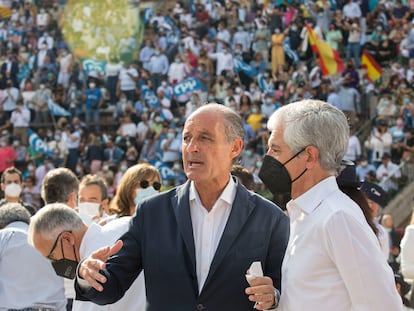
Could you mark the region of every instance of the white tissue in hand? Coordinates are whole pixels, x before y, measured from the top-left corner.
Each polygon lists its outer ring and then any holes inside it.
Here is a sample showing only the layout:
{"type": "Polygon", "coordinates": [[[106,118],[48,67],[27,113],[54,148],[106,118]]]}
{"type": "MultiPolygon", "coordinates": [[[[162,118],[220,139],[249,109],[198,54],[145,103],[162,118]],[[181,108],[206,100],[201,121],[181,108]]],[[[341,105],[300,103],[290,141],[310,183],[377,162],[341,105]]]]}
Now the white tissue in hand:
{"type": "Polygon", "coordinates": [[[249,269],[249,273],[247,274],[246,275],[247,282],[250,284],[250,283],[254,278],[263,276],[263,272],[262,268],[261,263],[260,261],[256,261],[252,263],[249,269]]]}

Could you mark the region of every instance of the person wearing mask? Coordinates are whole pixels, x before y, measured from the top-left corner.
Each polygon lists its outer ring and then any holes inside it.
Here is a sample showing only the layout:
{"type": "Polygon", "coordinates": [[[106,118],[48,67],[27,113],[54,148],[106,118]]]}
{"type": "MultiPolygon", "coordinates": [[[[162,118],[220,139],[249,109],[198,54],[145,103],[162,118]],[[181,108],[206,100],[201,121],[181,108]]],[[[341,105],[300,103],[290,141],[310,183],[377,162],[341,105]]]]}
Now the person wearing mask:
{"type": "MultiPolygon", "coordinates": [[[[95,223],[85,224],[80,215],[63,203],[53,203],[45,206],[41,210],[32,220],[29,229],[29,241],[44,257],[50,260],[57,275],[70,280],[74,278],[76,273],[76,267],[80,261],[87,257],[90,253],[107,244],[115,242],[126,230],[128,226],[128,218],[122,221],[116,221],[104,226],[100,226],[95,223]]],[[[133,284],[127,291],[123,297],[116,303],[103,307],[88,301],[74,300],[72,310],[77,311],[114,310],[119,310],[130,311],[134,310],[141,311],[145,310],[145,294],[142,298],[142,291],[144,293],[143,278],[141,283],[133,284]],[[139,293],[141,297],[137,297],[139,293]]]]}
{"type": "Polygon", "coordinates": [[[0,173],[3,173],[6,169],[14,166],[17,156],[14,150],[13,146],[10,145],[8,135],[6,136],[1,136],[0,139],[0,173]]]}
{"type": "Polygon", "coordinates": [[[32,102],[32,106],[35,112],[35,117],[34,122],[42,124],[43,123],[47,123],[49,120],[49,111],[48,102],[50,99],[52,95],[51,89],[44,84],[46,83],[41,83],[35,93],[31,101],[32,102]]]}
{"type": "Polygon", "coordinates": [[[268,127],[271,132],[268,142],[269,149],[264,157],[259,176],[273,194],[290,192],[292,200],[287,203],[291,226],[289,242],[282,265],[282,294],[280,304],[281,310],[341,310],[362,309],[401,310],[401,300],[395,288],[392,271],[381,252],[377,238],[368,224],[359,206],[350,198],[339,190],[335,176],[340,167],[348,145],[349,129],[346,117],[342,112],[328,103],[316,100],[304,100],[281,107],[269,118],[268,127]]]}
{"type": "Polygon", "coordinates": [[[19,89],[13,86],[13,83],[11,79],[7,79],[6,82],[6,87],[3,91],[1,100],[1,104],[8,117],[10,117],[12,113],[16,108],[17,106],[17,102],[19,98],[20,93],[19,89]]]}
{"type": "Polygon", "coordinates": [[[23,100],[17,100],[16,107],[16,108],[11,114],[11,116],[10,121],[13,126],[13,136],[19,138],[20,142],[24,145],[26,146],[28,143],[28,130],[30,122],[30,113],[29,109],[26,108],[23,102],[23,100]]]}
{"type": "Polygon", "coordinates": [[[244,133],[242,120],[238,114],[223,105],[213,103],[205,105],[196,110],[185,122],[182,142],[183,166],[189,181],[172,190],[150,197],[138,204],[128,232],[114,245],[99,249],[81,263],[76,286],[78,297],[102,304],[112,303],[120,298],[124,291],[119,289],[128,287],[143,269],[145,273],[148,306],[154,310],[170,309],[179,310],[207,309],[216,310],[250,310],[256,303],[256,308],[262,310],[278,306],[278,292],[275,287],[280,290],[280,267],[288,238],[288,219],[279,208],[272,203],[249,191],[230,175],[231,166],[242,150],[244,133]],[[249,288],[245,275],[254,260],[262,263],[264,276],[252,277],[249,288]],[[266,241],[264,246],[258,247],[257,241],[266,241]],[[138,234],[142,230],[146,231],[145,235],[138,234]],[[98,273],[101,268],[104,275],[98,273]],[[252,230],[256,232],[253,239],[252,230]]]}
{"type": "Polygon", "coordinates": [[[0,272],[1,276],[0,281],[0,298],[1,310],[34,310],[45,311],[47,310],[66,311],[66,302],[62,279],[57,276],[49,262],[38,253],[28,242],[28,230],[30,219],[30,215],[28,211],[18,203],[8,203],[0,208],[0,272]]]}
{"type": "Polygon", "coordinates": [[[165,139],[161,141],[161,147],[163,151],[162,160],[162,162],[170,167],[172,167],[174,162],[181,159],[181,140],[177,137],[176,132],[174,128],[169,128],[167,133],[167,137],[165,139]]]}
{"type": "Polygon", "coordinates": [[[4,198],[0,200],[0,207],[8,203],[18,203],[25,208],[31,214],[29,215],[34,215],[37,209],[29,203],[25,202],[21,199],[22,190],[24,185],[23,180],[22,173],[18,169],[14,167],[10,167],[4,171],[1,177],[1,189],[4,194],[4,198]]]}
{"type": "MultiPolygon", "coordinates": [[[[81,139],[81,134],[79,128],[72,124],[66,125],[63,133],[61,139],[65,142],[68,149],[68,154],[66,160],[65,166],[74,172],[76,172],[76,165],[78,164],[79,154],[79,150],[81,139]]],[[[73,122],[74,118],[72,121],[73,122]]]]}
{"type": "Polygon", "coordinates": [[[92,127],[91,122],[95,123],[95,131],[98,132],[100,131],[99,120],[99,115],[100,109],[103,104],[103,95],[100,89],[96,87],[96,82],[92,81],[88,83],[88,88],[84,91],[83,98],[85,102],[85,121],[88,127],[92,127]]]}
{"type": "Polygon", "coordinates": [[[108,194],[108,190],[106,182],[102,176],[92,174],[84,175],[79,184],[78,198],[78,202],[77,206],[79,213],[86,224],[89,225],[93,222],[99,223],[101,219],[105,218],[108,214],[109,202],[108,194]]]}

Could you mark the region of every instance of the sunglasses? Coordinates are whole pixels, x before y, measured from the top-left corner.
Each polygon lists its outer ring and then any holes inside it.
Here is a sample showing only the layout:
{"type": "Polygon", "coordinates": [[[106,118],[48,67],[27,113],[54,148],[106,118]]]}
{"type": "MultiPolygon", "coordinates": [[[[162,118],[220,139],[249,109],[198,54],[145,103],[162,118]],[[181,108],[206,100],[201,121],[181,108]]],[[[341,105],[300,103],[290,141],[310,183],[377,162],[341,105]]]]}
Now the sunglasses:
{"type": "MultiPolygon", "coordinates": [[[[142,180],[140,183],[140,187],[143,189],[148,188],[150,184],[149,183],[147,180],[142,180]]],[[[153,182],[152,186],[155,190],[159,191],[161,188],[161,183],[157,182],[153,182]]]]}

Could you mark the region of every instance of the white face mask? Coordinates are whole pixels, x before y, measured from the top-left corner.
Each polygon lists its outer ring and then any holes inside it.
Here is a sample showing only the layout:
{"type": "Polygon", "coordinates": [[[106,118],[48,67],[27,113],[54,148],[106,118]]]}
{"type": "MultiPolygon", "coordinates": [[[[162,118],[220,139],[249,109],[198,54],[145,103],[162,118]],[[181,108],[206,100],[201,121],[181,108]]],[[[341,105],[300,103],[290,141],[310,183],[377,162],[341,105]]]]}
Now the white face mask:
{"type": "Polygon", "coordinates": [[[11,183],[11,184],[6,185],[5,190],[5,195],[9,197],[16,198],[20,196],[22,189],[23,188],[19,185],[15,183],[11,183]]]}
{"type": "Polygon", "coordinates": [[[153,195],[159,193],[151,186],[148,187],[144,189],[137,189],[136,192],[136,196],[134,200],[135,205],[137,205],[143,201],[145,199],[153,195]]]}
{"type": "Polygon", "coordinates": [[[85,214],[91,217],[94,217],[99,215],[99,212],[100,204],[98,203],[87,202],[83,202],[78,204],[79,213],[85,214]]]}

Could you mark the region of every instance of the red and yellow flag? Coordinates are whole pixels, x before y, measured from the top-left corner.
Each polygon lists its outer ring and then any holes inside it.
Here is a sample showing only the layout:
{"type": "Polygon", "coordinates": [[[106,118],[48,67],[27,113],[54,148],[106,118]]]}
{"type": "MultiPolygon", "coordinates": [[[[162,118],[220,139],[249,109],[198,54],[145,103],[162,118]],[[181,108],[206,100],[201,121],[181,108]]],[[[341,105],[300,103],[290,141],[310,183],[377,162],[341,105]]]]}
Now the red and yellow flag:
{"type": "Polygon", "coordinates": [[[307,23],[306,26],[308,32],[309,42],[312,48],[313,52],[318,54],[318,60],[320,64],[323,76],[332,75],[342,72],[344,68],[343,63],[339,55],[340,54],[321,38],[319,36],[307,23]]]}
{"type": "Polygon", "coordinates": [[[369,53],[368,51],[364,50],[361,59],[361,67],[365,68],[367,72],[366,73],[367,78],[372,82],[374,82],[380,78],[382,74],[383,70],[380,66],[375,60],[369,53]]]}

